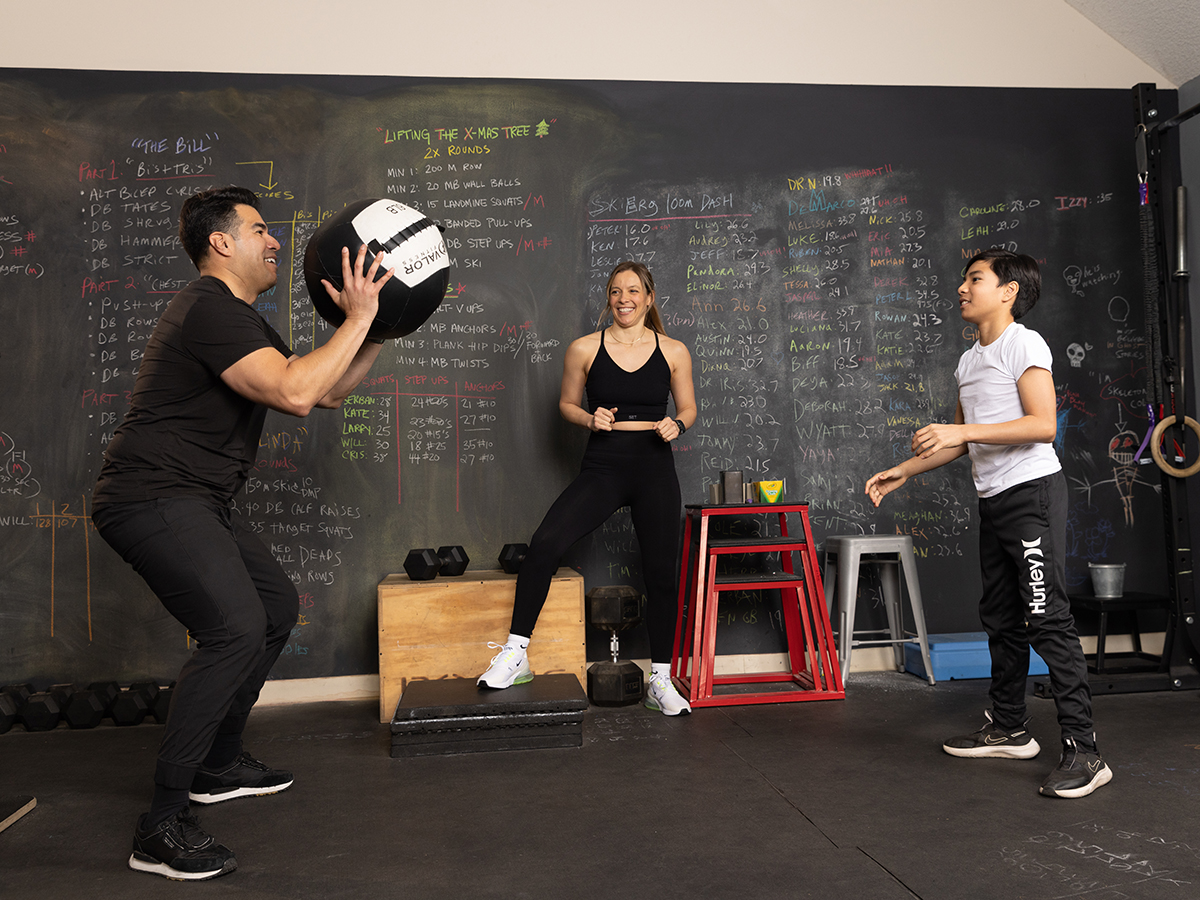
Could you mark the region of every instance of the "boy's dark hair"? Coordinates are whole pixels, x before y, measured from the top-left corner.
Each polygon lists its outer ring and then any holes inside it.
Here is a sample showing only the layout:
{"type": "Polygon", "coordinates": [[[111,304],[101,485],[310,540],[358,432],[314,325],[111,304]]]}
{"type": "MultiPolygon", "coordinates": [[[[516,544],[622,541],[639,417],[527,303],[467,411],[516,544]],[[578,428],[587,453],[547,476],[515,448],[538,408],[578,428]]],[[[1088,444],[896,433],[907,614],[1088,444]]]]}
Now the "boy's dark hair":
{"type": "Polygon", "coordinates": [[[1040,269],[1035,259],[1025,254],[1019,254],[1000,248],[992,248],[978,253],[967,262],[964,271],[968,271],[973,264],[979,261],[987,262],[1002,286],[1014,281],[1018,286],[1018,293],[1012,305],[1011,312],[1013,319],[1017,320],[1033,308],[1040,296],[1041,280],[1040,269]]]}
{"type": "Polygon", "coordinates": [[[238,217],[236,209],[237,205],[248,205],[258,210],[258,198],[254,191],[232,185],[222,188],[216,188],[194,194],[184,202],[180,213],[179,236],[184,249],[197,269],[209,250],[208,237],[215,232],[227,232],[237,221],[238,217]]]}

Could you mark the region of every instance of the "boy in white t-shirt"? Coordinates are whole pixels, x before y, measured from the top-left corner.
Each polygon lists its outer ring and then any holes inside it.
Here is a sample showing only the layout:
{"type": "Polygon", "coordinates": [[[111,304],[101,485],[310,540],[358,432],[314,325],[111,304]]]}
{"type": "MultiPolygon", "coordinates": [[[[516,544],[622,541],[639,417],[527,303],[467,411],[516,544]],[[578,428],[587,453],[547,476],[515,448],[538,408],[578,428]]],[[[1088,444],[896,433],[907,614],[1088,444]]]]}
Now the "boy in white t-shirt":
{"type": "Polygon", "coordinates": [[[945,740],[943,750],[958,757],[1034,758],[1041,748],[1027,730],[1025,690],[1031,644],[1048,664],[1064,747],[1060,763],[1039,788],[1043,795],[1071,798],[1084,797],[1111,780],[1112,774],[1096,750],[1086,665],[1071,613],[1065,582],[1065,532],[1067,497],[1065,479],[1053,445],[1057,423],[1051,352],[1040,335],[1015,322],[1037,303],[1042,279],[1035,259],[993,248],[971,258],[958,293],[962,318],[978,328],[979,341],[963,354],[956,370],[959,392],[954,424],[929,424],[916,432],[912,441],[913,457],[868,479],[865,490],[875,505],[910,478],[969,454],[980,505],[981,620],[988,635],[992,666],[989,720],[978,732],[945,740]]]}

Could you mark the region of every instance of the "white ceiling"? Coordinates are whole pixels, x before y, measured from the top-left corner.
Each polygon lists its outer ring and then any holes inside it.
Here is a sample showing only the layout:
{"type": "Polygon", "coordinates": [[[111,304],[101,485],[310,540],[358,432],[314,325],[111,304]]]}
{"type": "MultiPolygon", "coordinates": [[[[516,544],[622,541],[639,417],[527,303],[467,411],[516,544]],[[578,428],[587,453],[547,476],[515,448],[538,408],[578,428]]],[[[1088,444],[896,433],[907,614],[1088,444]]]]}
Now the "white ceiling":
{"type": "Polygon", "coordinates": [[[1200,0],[1066,0],[1066,2],[1175,85],[1180,86],[1200,75],[1200,0]]]}

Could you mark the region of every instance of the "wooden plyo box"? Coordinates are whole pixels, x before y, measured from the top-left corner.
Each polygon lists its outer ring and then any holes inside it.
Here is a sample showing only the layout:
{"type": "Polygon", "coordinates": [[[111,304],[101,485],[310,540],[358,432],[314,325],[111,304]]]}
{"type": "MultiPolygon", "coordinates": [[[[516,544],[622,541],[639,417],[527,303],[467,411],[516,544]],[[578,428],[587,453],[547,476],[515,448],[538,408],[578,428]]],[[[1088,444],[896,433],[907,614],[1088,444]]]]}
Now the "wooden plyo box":
{"type": "MultiPolygon", "coordinates": [[[[488,642],[503,642],[509,632],[517,576],[499,570],[468,571],[460,576],[413,582],[406,574],[391,574],[379,583],[377,593],[381,723],[391,723],[406,684],[410,681],[449,678],[477,678],[485,671],[496,651],[487,646],[488,642]]],[[[557,673],[572,674],[586,684],[586,658],[583,577],[569,568],[560,568],[553,579],[529,649],[530,665],[536,675],[557,673]]]]}

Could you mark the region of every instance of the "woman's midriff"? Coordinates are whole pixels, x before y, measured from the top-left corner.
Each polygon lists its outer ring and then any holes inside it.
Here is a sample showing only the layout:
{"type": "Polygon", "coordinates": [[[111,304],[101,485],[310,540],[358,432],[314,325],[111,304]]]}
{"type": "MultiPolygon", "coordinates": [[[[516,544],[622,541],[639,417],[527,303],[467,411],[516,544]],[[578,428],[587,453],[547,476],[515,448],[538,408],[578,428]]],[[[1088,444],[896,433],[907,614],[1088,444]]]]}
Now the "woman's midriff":
{"type": "Polygon", "coordinates": [[[613,423],[612,429],[620,431],[643,431],[654,430],[658,422],[639,421],[618,421],[613,423]]]}

